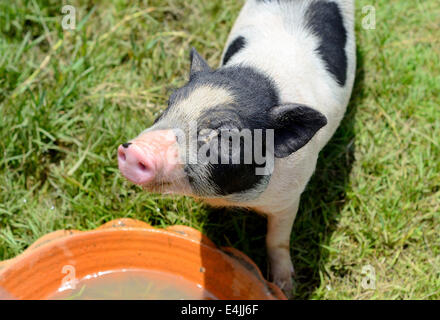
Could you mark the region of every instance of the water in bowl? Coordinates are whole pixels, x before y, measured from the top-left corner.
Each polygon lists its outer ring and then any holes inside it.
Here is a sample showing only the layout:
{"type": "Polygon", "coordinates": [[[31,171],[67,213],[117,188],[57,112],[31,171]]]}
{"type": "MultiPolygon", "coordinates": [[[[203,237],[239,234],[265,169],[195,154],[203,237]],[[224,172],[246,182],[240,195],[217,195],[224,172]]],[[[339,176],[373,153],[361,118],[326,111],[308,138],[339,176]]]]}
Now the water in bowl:
{"type": "Polygon", "coordinates": [[[167,273],[155,271],[133,270],[117,270],[104,272],[87,276],[76,282],[74,288],[63,286],[54,293],[48,297],[48,299],[59,300],[94,300],[105,299],[154,300],[163,300],[192,299],[197,300],[216,299],[216,297],[199,285],[193,283],[179,276],[167,273]]]}

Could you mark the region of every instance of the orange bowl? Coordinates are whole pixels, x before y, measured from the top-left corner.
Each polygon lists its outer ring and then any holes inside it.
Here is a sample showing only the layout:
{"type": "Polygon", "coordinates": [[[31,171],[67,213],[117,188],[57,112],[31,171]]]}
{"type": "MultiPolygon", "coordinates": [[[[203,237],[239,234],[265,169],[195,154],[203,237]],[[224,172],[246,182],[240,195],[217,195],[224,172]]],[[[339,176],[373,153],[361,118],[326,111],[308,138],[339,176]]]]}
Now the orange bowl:
{"type": "Polygon", "coordinates": [[[143,222],[130,219],[121,219],[111,221],[92,231],[61,230],[49,234],[39,239],[22,254],[13,259],[0,262],[0,294],[19,299],[48,299],[62,284],[66,276],[66,265],[74,269],[76,279],[81,279],[89,275],[109,270],[133,269],[158,271],[178,276],[202,287],[218,299],[287,299],[280,289],[273,284],[266,281],[253,261],[238,250],[231,248],[218,248],[205,236],[195,229],[184,226],[174,226],[163,229],[156,229],[143,222]]]}

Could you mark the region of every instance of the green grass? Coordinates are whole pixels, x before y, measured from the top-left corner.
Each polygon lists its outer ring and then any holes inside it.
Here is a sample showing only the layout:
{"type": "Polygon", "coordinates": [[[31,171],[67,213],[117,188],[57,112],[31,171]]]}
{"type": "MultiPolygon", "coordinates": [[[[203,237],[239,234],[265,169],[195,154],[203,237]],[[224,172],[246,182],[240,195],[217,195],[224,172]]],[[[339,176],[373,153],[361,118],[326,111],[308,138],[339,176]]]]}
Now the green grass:
{"type": "MultiPolygon", "coordinates": [[[[151,195],[124,180],[117,170],[116,149],[118,144],[136,135],[151,124],[156,113],[165,106],[169,91],[185,82],[189,66],[188,51],[194,45],[214,67],[219,63],[222,47],[243,1],[179,1],[68,1],[78,9],[77,31],[62,31],[60,1],[0,1],[0,260],[14,257],[45,233],[62,228],[92,229],[114,218],[127,217],[139,219],[161,227],[173,224],[184,224],[203,231],[220,246],[231,245],[246,252],[266,274],[266,258],[264,248],[265,220],[255,214],[238,210],[214,210],[189,198],[151,195]]],[[[335,136],[321,154],[317,171],[304,194],[292,236],[292,253],[297,274],[295,297],[309,299],[440,299],[440,31],[439,27],[440,3],[436,0],[401,1],[395,0],[375,2],[377,29],[367,31],[361,27],[362,7],[372,1],[357,1],[358,70],[354,92],[347,114],[335,136]],[[361,272],[364,265],[372,265],[377,273],[376,289],[363,289],[361,272]]]]}

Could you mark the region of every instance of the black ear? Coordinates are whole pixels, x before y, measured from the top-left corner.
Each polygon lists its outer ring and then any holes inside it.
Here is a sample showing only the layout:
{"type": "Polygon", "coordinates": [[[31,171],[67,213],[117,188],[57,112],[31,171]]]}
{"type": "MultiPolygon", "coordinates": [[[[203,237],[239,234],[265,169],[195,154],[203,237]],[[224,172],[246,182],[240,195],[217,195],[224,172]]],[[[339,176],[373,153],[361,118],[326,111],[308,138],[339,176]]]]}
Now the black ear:
{"type": "Polygon", "coordinates": [[[309,142],[318,130],[327,124],[327,120],[325,116],[318,111],[304,105],[294,104],[284,104],[272,108],[269,113],[271,123],[274,130],[274,153],[277,158],[284,158],[303,147],[308,142],[309,142]]]}
{"type": "Polygon", "coordinates": [[[194,47],[193,47],[190,52],[190,59],[191,63],[190,70],[190,79],[196,73],[205,71],[206,72],[211,71],[211,69],[207,63],[199,54],[194,47]]]}

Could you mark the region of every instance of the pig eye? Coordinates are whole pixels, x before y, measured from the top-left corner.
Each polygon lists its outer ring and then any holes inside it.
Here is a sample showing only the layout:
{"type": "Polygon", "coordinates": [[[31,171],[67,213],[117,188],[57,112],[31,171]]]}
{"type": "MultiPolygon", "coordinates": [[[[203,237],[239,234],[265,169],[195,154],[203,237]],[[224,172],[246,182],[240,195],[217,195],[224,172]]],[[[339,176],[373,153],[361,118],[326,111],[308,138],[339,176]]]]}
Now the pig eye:
{"type": "Polygon", "coordinates": [[[218,136],[218,134],[217,130],[208,129],[204,129],[200,131],[199,136],[199,141],[204,143],[208,143],[218,136]]]}

